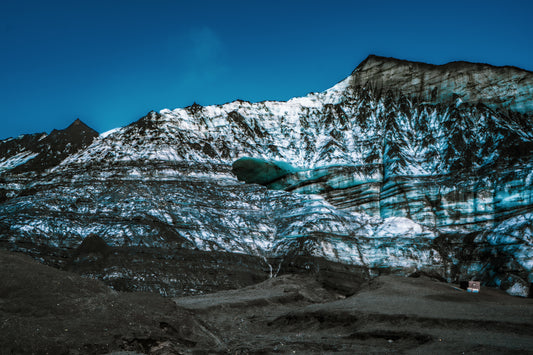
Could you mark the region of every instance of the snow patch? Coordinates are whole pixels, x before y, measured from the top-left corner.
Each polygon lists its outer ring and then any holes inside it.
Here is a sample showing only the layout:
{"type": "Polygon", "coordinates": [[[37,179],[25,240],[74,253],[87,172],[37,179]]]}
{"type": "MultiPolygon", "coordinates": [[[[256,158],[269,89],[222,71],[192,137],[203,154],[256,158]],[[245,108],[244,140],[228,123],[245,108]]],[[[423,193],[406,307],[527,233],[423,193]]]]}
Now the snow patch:
{"type": "Polygon", "coordinates": [[[113,129],[112,129],[108,131],[104,132],[99,135],[100,138],[105,138],[114,134],[118,132],[122,129],[122,127],[118,127],[113,129]]]}
{"type": "Polygon", "coordinates": [[[10,157],[0,159],[0,173],[3,171],[12,169],[16,167],[24,164],[39,155],[39,153],[35,153],[30,151],[24,151],[10,157]]]}
{"type": "Polygon", "coordinates": [[[510,288],[506,290],[507,293],[513,296],[526,297],[528,297],[529,293],[529,288],[525,285],[519,282],[515,282],[510,288]]]}

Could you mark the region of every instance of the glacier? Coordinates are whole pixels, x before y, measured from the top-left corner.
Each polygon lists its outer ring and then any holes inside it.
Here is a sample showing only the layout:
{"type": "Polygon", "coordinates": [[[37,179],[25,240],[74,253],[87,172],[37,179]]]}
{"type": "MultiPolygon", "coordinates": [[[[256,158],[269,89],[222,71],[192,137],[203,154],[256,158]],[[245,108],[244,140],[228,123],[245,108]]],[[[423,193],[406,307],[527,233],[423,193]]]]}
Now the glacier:
{"type": "MultiPolygon", "coordinates": [[[[363,279],[386,273],[409,275],[423,273],[448,281],[478,279],[488,286],[498,286],[515,295],[527,296],[533,277],[532,217],[533,207],[533,166],[532,73],[518,69],[469,63],[435,66],[370,56],[351,75],[328,90],[283,102],[269,101],[253,103],[240,100],[222,105],[187,107],[150,113],[132,124],[93,137],[76,150],[65,153],[61,160],[41,169],[5,169],[0,172],[0,246],[25,252],[41,260],[67,265],[64,251],[75,250],[87,236],[99,235],[108,245],[119,248],[149,248],[170,254],[184,250],[251,255],[271,273],[296,260],[304,260],[305,267],[317,268],[317,258],[354,267],[363,279]]],[[[141,289],[145,279],[130,272],[109,268],[96,276],[104,280],[124,278],[141,289]]],[[[166,294],[180,293],[171,275],[161,275],[163,286],[150,286],[166,294]]]]}

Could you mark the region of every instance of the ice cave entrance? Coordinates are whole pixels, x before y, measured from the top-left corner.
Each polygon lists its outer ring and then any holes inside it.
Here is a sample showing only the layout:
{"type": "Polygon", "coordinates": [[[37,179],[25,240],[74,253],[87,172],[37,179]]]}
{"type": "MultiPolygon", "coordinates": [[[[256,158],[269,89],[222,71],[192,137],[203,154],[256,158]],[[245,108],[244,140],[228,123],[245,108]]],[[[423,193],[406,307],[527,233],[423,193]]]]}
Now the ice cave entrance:
{"type": "Polygon", "coordinates": [[[267,185],[279,179],[284,176],[299,171],[288,163],[277,161],[270,161],[258,158],[244,157],[235,161],[232,166],[232,170],[239,180],[248,183],[254,183],[262,185],[267,185]]]}

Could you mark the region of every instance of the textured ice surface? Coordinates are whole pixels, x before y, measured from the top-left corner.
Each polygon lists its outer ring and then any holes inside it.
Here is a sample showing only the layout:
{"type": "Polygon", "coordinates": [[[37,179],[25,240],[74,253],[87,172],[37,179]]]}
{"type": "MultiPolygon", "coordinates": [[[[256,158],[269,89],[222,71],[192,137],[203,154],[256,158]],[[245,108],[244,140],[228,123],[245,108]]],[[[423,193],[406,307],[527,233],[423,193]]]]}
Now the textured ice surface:
{"type": "MultiPolygon", "coordinates": [[[[439,102],[378,89],[378,82],[359,83],[356,79],[362,69],[328,90],[283,102],[269,101],[254,103],[237,101],[221,105],[188,107],[151,113],[130,125],[101,134],[89,147],[69,156],[54,168],[40,176],[6,176],[2,182],[0,213],[0,236],[4,239],[73,248],[92,232],[114,245],[143,245],[156,247],[230,251],[268,257],[319,256],[333,261],[401,272],[425,271],[449,279],[478,276],[486,282],[513,288],[514,280],[531,281],[531,214],[533,207],[533,124],[530,115],[479,104],[469,96],[447,98],[439,102]],[[267,187],[238,182],[231,165],[244,157],[260,168],[248,176],[267,187]],[[505,261],[496,268],[495,258],[505,261]]],[[[459,84],[464,93],[470,89],[457,79],[441,90],[441,95],[459,84]]],[[[400,77],[407,72],[397,67],[400,77]]]]}

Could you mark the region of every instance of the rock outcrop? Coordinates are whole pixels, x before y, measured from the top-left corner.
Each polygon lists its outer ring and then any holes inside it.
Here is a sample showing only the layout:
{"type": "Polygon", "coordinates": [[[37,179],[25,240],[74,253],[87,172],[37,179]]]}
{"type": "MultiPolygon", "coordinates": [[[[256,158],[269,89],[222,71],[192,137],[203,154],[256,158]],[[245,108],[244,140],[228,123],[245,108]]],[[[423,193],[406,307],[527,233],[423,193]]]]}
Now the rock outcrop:
{"type": "Polygon", "coordinates": [[[493,109],[506,109],[522,113],[531,113],[533,109],[533,73],[519,68],[509,66],[497,67],[487,64],[472,63],[462,61],[452,62],[442,65],[434,65],[371,55],[360,64],[352,74],[353,85],[368,87],[376,91],[391,91],[397,95],[420,98],[426,102],[435,104],[452,100],[459,97],[464,101],[473,104],[482,103],[493,109]]]}

